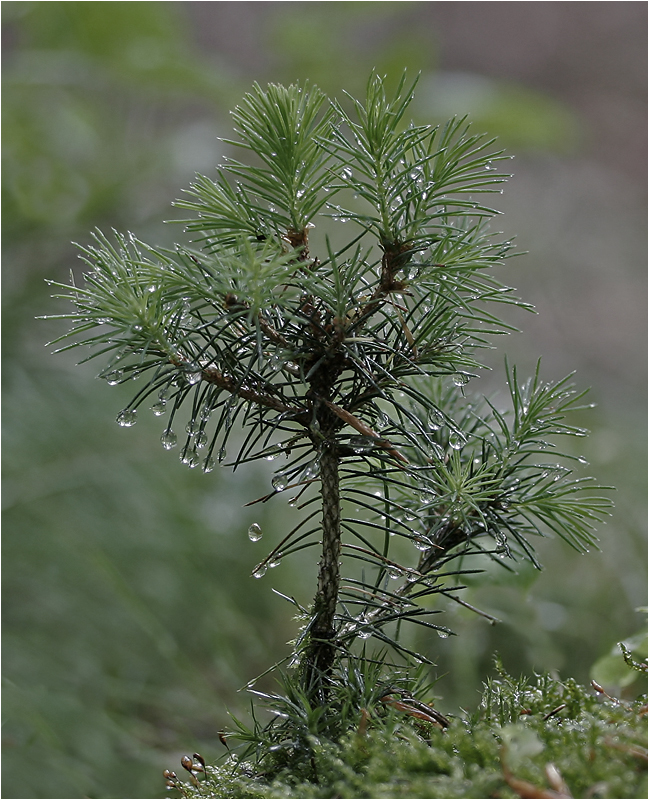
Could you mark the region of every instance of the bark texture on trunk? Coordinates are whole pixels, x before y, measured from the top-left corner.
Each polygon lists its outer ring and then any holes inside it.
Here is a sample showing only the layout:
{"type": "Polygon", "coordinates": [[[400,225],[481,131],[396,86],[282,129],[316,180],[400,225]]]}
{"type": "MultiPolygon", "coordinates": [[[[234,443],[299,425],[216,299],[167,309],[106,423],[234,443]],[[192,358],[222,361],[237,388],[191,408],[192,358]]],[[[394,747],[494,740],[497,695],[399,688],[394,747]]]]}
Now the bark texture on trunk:
{"type": "Polygon", "coordinates": [[[341,550],[339,476],[338,468],[339,462],[335,447],[325,446],[320,457],[321,492],[322,500],[322,552],[319,565],[318,586],[314,604],[314,613],[315,617],[310,634],[310,642],[306,658],[306,687],[319,695],[326,694],[326,687],[335,657],[335,638],[336,634],[335,617],[340,580],[340,554],[341,550]]]}

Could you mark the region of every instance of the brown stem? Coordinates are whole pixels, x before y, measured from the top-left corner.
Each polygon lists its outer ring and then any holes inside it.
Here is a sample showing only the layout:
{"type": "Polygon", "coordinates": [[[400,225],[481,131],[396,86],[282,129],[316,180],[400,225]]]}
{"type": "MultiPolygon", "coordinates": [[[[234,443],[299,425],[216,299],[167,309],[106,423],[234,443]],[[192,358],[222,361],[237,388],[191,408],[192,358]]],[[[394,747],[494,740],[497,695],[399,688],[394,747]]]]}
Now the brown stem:
{"type": "MultiPolygon", "coordinates": [[[[266,392],[261,389],[242,385],[223,373],[213,365],[201,366],[200,371],[202,380],[216,385],[232,394],[244,399],[275,410],[281,413],[289,414],[297,421],[304,423],[308,422],[309,416],[308,412],[305,408],[288,405],[279,397],[266,392]]],[[[176,352],[169,360],[176,367],[183,367],[190,363],[190,359],[176,352]]]]}
{"type": "Polygon", "coordinates": [[[339,562],[341,549],[338,456],[334,446],[325,446],[320,457],[321,494],[322,498],[322,553],[319,565],[318,583],[314,606],[314,620],[310,633],[310,642],[306,658],[305,684],[307,689],[321,696],[326,694],[326,686],[335,658],[335,640],[336,636],[335,617],[340,581],[340,566],[339,562]]]}

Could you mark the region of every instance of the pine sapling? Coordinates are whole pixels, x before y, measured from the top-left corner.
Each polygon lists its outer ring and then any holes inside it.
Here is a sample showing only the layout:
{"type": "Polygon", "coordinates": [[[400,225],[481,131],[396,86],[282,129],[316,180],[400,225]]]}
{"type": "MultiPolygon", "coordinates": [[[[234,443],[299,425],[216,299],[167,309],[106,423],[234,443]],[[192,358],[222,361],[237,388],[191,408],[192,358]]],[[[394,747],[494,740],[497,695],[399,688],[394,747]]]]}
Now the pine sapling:
{"type": "Polygon", "coordinates": [[[264,501],[289,497],[305,514],[252,571],[258,577],[282,558],[310,546],[320,547],[317,587],[308,609],[293,598],[305,621],[294,646],[295,690],[309,708],[326,707],[337,690],[351,685],[352,665],[386,663],[388,649],[405,663],[428,662],[403,632],[406,621],[446,638],[451,631],[438,619],[442,599],[461,602],[462,579],[490,559],[510,570],[523,559],[540,568],[531,540],[552,532],[581,552],[595,544],[594,527],[611,506],[592,480],[573,474],[574,456],[556,451],[555,437],[585,435],[565,418],[584,404],[569,378],[544,383],[538,367],[532,378],[521,382],[515,368],[506,366],[511,409],[469,394],[467,384],[484,368],[478,356],[494,337],[514,330],[497,312],[509,306],[530,308],[493,274],[511,254],[512,245],[487,227],[496,213],[486,201],[503,189],[506,156],[460,118],[438,126],[409,124],[405,117],[415,89],[403,80],[391,96],[379,76],[371,75],[364,101],[329,102],[315,86],[255,86],[233,113],[237,147],[244,160],[227,159],[211,177],[198,177],[178,206],[190,214],[183,222],[192,242],[169,250],[151,247],[130,234],[94,235],[94,243],[80,249],[88,268],[82,285],[60,286],[73,305],[70,330],[59,337],[60,350],[82,346],[109,360],[99,376],[114,385],[142,375],[139,390],[116,421],[130,427],[146,406],[167,420],[160,439],[165,449],[177,448],[183,463],[210,473],[220,461],[234,467],[283,455],[264,501]],[[328,233],[314,245],[314,225],[328,233]],[[228,462],[234,430],[242,433],[228,462]]]}

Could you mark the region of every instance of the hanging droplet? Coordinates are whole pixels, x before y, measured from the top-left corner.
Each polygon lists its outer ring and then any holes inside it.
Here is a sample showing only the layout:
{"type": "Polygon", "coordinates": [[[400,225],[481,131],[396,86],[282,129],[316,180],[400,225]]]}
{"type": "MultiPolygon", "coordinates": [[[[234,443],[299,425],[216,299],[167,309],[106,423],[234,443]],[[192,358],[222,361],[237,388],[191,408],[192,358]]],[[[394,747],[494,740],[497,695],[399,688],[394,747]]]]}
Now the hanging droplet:
{"type": "Polygon", "coordinates": [[[342,170],[341,174],[343,178],[347,180],[351,180],[353,176],[353,171],[349,168],[347,167],[342,170]]]}
{"type": "Polygon", "coordinates": [[[309,463],[304,470],[301,476],[301,481],[306,481],[310,480],[314,478],[318,475],[319,471],[319,459],[315,459],[309,463]]]}
{"type": "Polygon", "coordinates": [[[207,443],[207,435],[204,431],[200,431],[195,434],[195,448],[203,448],[207,443]]]}
{"type": "Polygon", "coordinates": [[[358,632],[358,638],[362,640],[366,640],[370,638],[372,634],[371,630],[367,629],[364,629],[358,632]]]}
{"type": "Polygon", "coordinates": [[[470,376],[463,373],[456,373],[453,377],[453,382],[456,386],[461,387],[465,386],[470,380],[470,376]]]}
{"type": "Polygon", "coordinates": [[[221,447],[218,453],[218,458],[219,464],[223,462],[227,456],[227,452],[225,446],[224,446],[222,447],[221,447]]]}
{"type": "Polygon", "coordinates": [[[253,542],[257,542],[262,538],[263,534],[261,527],[257,523],[253,523],[248,530],[248,538],[253,542]]]}
{"type": "Polygon", "coordinates": [[[120,383],[123,377],[123,370],[115,370],[104,377],[109,386],[115,385],[120,383]]]}
{"type": "Polygon", "coordinates": [[[283,491],[288,485],[287,479],[285,475],[277,475],[272,479],[271,483],[274,489],[279,492],[283,491]]]}
{"type": "Polygon", "coordinates": [[[285,363],[285,359],[275,352],[269,359],[269,365],[273,371],[279,371],[283,367],[285,363]]]}
{"type": "Polygon", "coordinates": [[[212,472],[215,468],[216,462],[212,457],[209,457],[204,460],[203,465],[203,472],[208,473],[212,472]]]}
{"type": "Polygon", "coordinates": [[[495,541],[497,545],[497,553],[499,558],[503,559],[511,556],[511,552],[509,548],[508,543],[507,536],[501,531],[496,531],[494,535],[495,541]]]}
{"type": "Polygon", "coordinates": [[[463,436],[456,432],[453,432],[449,437],[449,445],[452,449],[456,450],[460,450],[466,444],[466,440],[463,436]]]}
{"type": "Polygon", "coordinates": [[[257,579],[263,578],[267,571],[267,567],[265,565],[258,567],[253,573],[253,577],[257,579]]]}
{"type": "Polygon", "coordinates": [[[430,548],[431,544],[426,538],[422,537],[417,537],[412,540],[414,545],[416,549],[421,551],[425,551],[430,548]]]}
{"type": "Polygon", "coordinates": [[[282,557],[282,553],[279,553],[269,562],[268,567],[272,569],[275,568],[281,564],[282,557]]]}
{"type": "Polygon", "coordinates": [[[352,449],[355,454],[360,454],[367,453],[370,448],[370,443],[367,438],[362,436],[356,437],[350,437],[348,441],[349,445],[352,449]]]}
{"type": "Polygon", "coordinates": [[[151,409],[155,416],[160,416],[164,414],[166,410],[166,401],[162,401],[154,404],[151,409]]]}
{"type": "Polygon", "coordinates": [[[272,461],[276,459],[283,452],[282,448],[278,446],[274,446],[267,451],[264,456],[265,460],[272,461]]]}
{"type": "Polygon", "coordinates": [[[403,572],[399,569],[395,567],[389,567],[388,570],[388,574],[389,578],[395,580],[401,577],[403,572]]]}
{"type": "Polygon", "coordinates": [[[435,499],[435,494],[430,488],[424,487],[420,489],[419,495],[420,499],[423,504],[427,504],[433,502],[435,499]]]}
{"type": "Polygon", "coordinates": [[[444,639],[449,638],[449,632],[445,630],[442,629],[438,629],[437,631],[438,637],[444,639]]]}
{"type": "Polygon", "coordinates": [[[136,423],[137,419],[137,411],[134,409],[123,409],[118,415],[116,419],[119,426],[126,427],[131,427],[136,423]]]}
{"type": "Polygon", "coordinates": [[[427,418],[428,426],[431,431],[437,431],[444,423],[444,419],[440,412],[436,409],[431,409],[428,413],[427,418]]]}
{"type": "Polygon", "coordinates": [[[198,457],[194,449],[186,446],[182,453],[180,457],[181,462],[187,466],[192,467],[196,466],[195,459],[198,457]]]}
{"type": "Polygon", "coordinates": [[[169,450],[176,446],[178,442],[177,435],[173,431],[169,429],[162,434],[161,438],[161,442],[163,446],[166,450],[169,450]]]}
{"type": "Polygon", "coordinates": [[[194,385],[200,381],[202,377],[202,370],[200,364],[196,362],[185,362],[182,366],[182,370],[184,378],[190,385],[194,385]]]}
{"type": "Polygon", "coordinates": [[[411,583],[417,581],[420,576],[419,575],[415,570],[411,569],[407,569],[406,572],[406,580],[411,583]]]}

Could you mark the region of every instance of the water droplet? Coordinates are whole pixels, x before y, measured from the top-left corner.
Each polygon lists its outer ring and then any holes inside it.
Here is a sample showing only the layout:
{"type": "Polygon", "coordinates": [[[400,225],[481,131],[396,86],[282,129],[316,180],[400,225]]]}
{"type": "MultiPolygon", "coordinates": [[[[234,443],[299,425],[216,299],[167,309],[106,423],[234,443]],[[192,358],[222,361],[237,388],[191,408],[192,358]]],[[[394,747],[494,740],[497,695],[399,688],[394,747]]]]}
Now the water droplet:
{"type": "Polygon", "coordinates": [[[203,465],[203,473],[209,473],[213,471],[215,467],[216,463],[213,458],[209,457],[204,460],[203,465]]]}
{"type": "Polygon", "coordinates": [[[355,454],[361,454],[366,453],[370,449],[368,439],[362,436],[357,437],[350,437],[348,441],[349,446],[350,446],[355,454]]]}
{"type": "Polygon", "coordinates": [[[268,567],[272,569],[275,568],[281,564],[282,555],[283,554],[279,553],[269,562],[268,567]]]}
{"type": "Polygon", "coordinates": [[[307,465],[302,474],[300,478],[301,481],[306,481],[310,480],[314,478],[318,475],[319,471],[319,460],[316,458],[307,465]]]}
{"type": "Polygon", "coordinates": [[[166,410],[166,401],[162,401],[152,405],[151,409],[156,416],[160,416],[164,414],[166,410]]]}
{"type": "Polygon", "coordinates": [[[362,640],[366,640],[370,638],[372,636],[372,632],[368,629],[364,629],[358,632],[358,638],[362,640]]]}
{"type": "Polygon", "coordinates": [[[511,553],[508,544],[507,536],[501,531],[497,531],[494,533],[494,537],[497,547],[497,552],[500,558],[510,557],[511,553]]]}
{"type": "Polygon", "coordinates": [[[429,429],[432,431],[437,431],[444,423],[444,419],[440,412],[436,409],[431,409],[428,413],[427,420],[429,429]]]}
{"type": "Polygon", "coordinates": [[[291,507],[296,507],[298,503],[299,498],[298,496],[294,496],[288,501],[288,505],[291,507]]]}
{"type": "Polygon", "coordinates": [[[198,431],[195,435],[195,448],[203,448],[207,443],[208,437],[205,431],[198,431]]]}
{"type": "Polygon", "coordinates": [[[431,545],[429,541],[424,537],[417,537],[412,540],[414,545],[417,550],[424,551],[428,549],[431,545]]]}
{"type": "Polygon", "coordinates": [[[118,415],[116,419],[119,426],[126,427],[131,427],[136,423],[137,419],[137,411],[134,409],[123,409],[118,415]]]}
{"type": "Polygon", "coordinates": [[[172,430],[167,430],[162,434],[161,438],[161,442],[163,446],[166,450],[169,450],[176,446],[178,441],[177,436],[172,430]]]}
{"type": "Polygon", "coordinates": [[[351,180],[353,176],[353,171],[349,168],[347,167],[343,169],[341,173],[342,177],[346,180],[351,180]]]}
{"type": "Polygon", "coordinates": [[[166,402],[169,398],[171,391],[170,385],[168,385],[162,388],[161,388],[158,394],[158,398],[160,402],[166,402]]]}
{"type": "Polygon", "coordinates": [[[276,446],[269,449],[264,456],[265,460],[272,461],[276,459],[283,451],[281,447],[276,446]]]}
{"type": "Polygon", "coordinates": [[[200,458],[195,449],[191,448],[185,448],[185,449],[181,456],[181,462],[190,468],[194,468],[200,464],[200,458]]]}
{"type": "Polygon", "coordinates": [[[406,580],[411,583],[417,581],[420,576],[419,576],[418,572],[412,569],[407,569],[405,574],[406,576],[406,580]]]}
{"type": "Polygon", "coordinates": [[[452,449],[456,450],[460,450],[466,444],[466,440],[463,436],[456,432],[455,432],[450,435],[449,440],[449,445],[452,449]]]}
{"type": "Polygon", "coordinates": [[[132,331],[136,332],[140,332],[143,330],[143,326],[140,324],[136,324],[132,326],[132,331]]]}
{"type": "Polygon", "coordinates": [[[190,385],[195,385],[201,381],[202,377],[202,373],[199,367],[197,369],[190,371],[186,373],[185,377],[187,381],[190,385]]]}
{"type": "Polygon", "coordinates": [[[461,387],[465,386],[470,380],[470,376],[463,373],[456,373],[453,377],[453,382],[456,386],[461,387]]]}
{"type": "Polygon", "coordinates": [[[274,489],[279,492],[283,491],[287,487],[288,483],[287,479],[285,475],[277,475],[272,479],[271,483],[274,489]]]}
{"type": "Polygon", "coordinates": [[[221,447],[218,453],[218,458],[219,464],[223,462],[227,456],[227,451],[224,445],[223,447],[221,447]]]}
{"type": "Polygon", "coordinates": [[[109,386],[115,385],[120,383],[123,378],[123,370],[115,370],[104,377],[109,386]]]}
{"type": "Polygon", "coordinates": [[[267,571],[267,567],[265,565],[258,567],[253,573],[253,577],[257,579],[263,578],[267,571]]]}
{"type": "Polygon", "coordinates": [[[395,567],[389,567],[388,570],[388,574],[389,578],[395,580],[403,576],[401,575],[403,574],[401,570],[395,567]]]}
{"type": "Polygon", "coordinates": [[[577,460],[578,460],[579,463],[586,465],[589,463],[586,458],[582,455],[583,456],[579,456],[577,460]]]}
{"type": "Polygon", "coordinates": [[[435,499],[435,493],[431,489],[427,488],[421,488],[419,494],[421,502],[425,504],[433,502],[435,499]]]}
{"type": "Polygon", "coordinates": [[[439,629],[437,631],[438,637],[444,639],[449,638],[450,633],[447,630],[439,629]]]}
{"type": "Polygon", "coordinates": [[[263,534],[261,528],[258,523],[253,523],[248,530],[248,538],[253,542],[257,542],[262,538],[263,534]]]}

